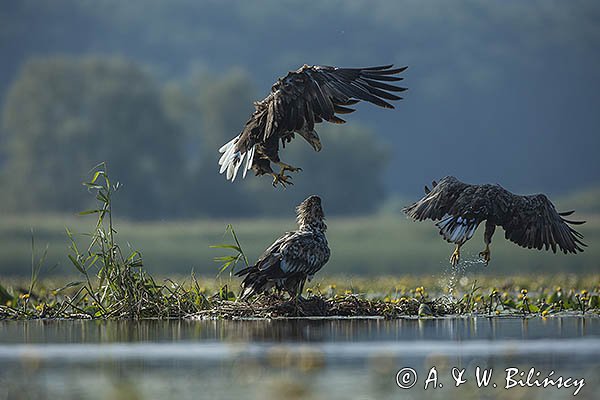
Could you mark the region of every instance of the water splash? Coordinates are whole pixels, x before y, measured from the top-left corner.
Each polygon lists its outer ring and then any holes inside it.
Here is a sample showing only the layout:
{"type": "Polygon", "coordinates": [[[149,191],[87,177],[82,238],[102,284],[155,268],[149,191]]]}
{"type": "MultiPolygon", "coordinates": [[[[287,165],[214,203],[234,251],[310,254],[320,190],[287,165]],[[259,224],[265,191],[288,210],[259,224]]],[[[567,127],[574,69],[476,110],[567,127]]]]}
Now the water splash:
{"type": "Polygon", "coordinates": [[[454,299],[457,291],[457,286],[465,287],[469,284],[471,280],[469,276],[471,273],[475,273],[477,269],[485,268],[485,262],[477,255],[470,253],[463,253],[463,256],[460,261],[456,266],[452,266],[450,263],[446,263],[442,274],[439,281],[440,287],[446,290],[450,299],[454,299]]]}

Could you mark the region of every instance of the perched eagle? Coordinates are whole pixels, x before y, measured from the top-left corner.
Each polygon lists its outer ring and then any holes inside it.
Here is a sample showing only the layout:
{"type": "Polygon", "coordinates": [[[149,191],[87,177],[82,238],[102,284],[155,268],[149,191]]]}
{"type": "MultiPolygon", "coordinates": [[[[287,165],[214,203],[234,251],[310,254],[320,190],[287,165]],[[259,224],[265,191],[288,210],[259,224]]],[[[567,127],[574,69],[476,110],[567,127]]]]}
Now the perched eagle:
{"type": "Polygon", "coordinates": [[[432,190],[425,186],[425,197],[402,210],[415,221],[429,219],[440,222],[435,223],[446,241],[456,244],[456,248],[450,259],[452,264],[456,265],[460,258],[460,247],[472,237],[481,222],[486,221],[484,237],[485,248],[480,254],[487,266],[490,260],[490,251],[489,247],[496,226],[501,226],[505,232],[505,238],[523,247],[547,250],[551,247],[555,254],[558,246],[565,254],[581,252],[586,245],[581,241],[584,236],[568,225],[580,225],[586,221],[574,221],[563,218],[572,214],[574,211],[558,213],[551,201],[543,194],[518,196],[497,185],[473,185],[464,183],[449,175],[438,183],[432,182],[432,190]]]}
{"type": "Polygon", "coordinates": [[[261,101],[255,102],[255,110],[240,134],[224,145],[218,150],[222,155],[219,161],[220,173],[226,172],[227,179],[233,182],[240,168],[244,178],[248,170],[252,169],[256,175],[271,174],[273,178],[273,186],[291,184],[291,176],[285,175],[286,171],[295,172],[302,169],[281,162],[278,152],[280,142],[283,147],[294,138],[295,132],[303,137],[316,151],[320,151],[322,147],[319,137],[314,129],[315,124],[325,121],[336,123],[346,123],[335,114],[348,114],[356,111],[348,107],[363,100],[385,108],[394,108],[387,100],[398,100],[402,98],[388,92],[400,92],[407,89],[386,83],[386,81],[399,81],[404,79],[395,75],[403,71],[407,67],[392,69],[392,65],[364,68],[341,68],[326,66],[311,66],[305,65],[296,71],[290,72],[274,84],[269,95],[261,101]],[[274,173],[271,167],[272,162],[280,167],[279,173],[274,173]]]}
{"type": "Polygon", "coordinates": [[[301,295],[306,279],[311,280],[315,273],[321,269],[329,260],[330,252],[325,234],[327,227],[324,221],[324,216],[320,197],[313,195],[304,200],[296,209],[298,227],[296,231],[288,232],[279,238],[263,253],[255,264],[236,273],[237,276],[244,276],[240,298],[245,300],[252,296],[269,290],[273,287],[280,291],[285,291],[295,298],[301,295]]]}

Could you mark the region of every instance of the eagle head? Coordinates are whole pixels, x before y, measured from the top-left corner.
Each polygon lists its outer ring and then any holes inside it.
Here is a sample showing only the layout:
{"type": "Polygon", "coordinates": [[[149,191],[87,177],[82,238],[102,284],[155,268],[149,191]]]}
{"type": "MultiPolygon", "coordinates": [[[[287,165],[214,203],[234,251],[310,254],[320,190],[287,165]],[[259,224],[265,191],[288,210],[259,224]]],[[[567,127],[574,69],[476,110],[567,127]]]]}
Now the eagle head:
{"type": "Polygon", "coordinates": [[[322,230],[322,231],[326,230],[326,224],[323,222],[325,217],[321,203],[321,197],[312,194],[296,207],[297,217],[297,222],[300,228],[306,228],[322,230]]]}

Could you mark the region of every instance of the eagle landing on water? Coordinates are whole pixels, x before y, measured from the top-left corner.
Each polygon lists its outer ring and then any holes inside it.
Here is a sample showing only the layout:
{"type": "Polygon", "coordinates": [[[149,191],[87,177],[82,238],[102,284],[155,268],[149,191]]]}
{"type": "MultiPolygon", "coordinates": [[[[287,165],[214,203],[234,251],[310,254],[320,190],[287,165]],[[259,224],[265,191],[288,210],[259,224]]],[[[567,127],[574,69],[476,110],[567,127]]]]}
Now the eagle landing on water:
{"type": "Polygon", "coordinates": [[[581,252],[586,245],[582,242],[583,236],[569,225],[581,225],[586,221],[574,221],[563,218],[570,215],[575,211],[557,212],[554,206],[544,194],[518,196],[497,185],[473,185],[464,183],[451,176],[443,178],[439,183],[433,182],[431,190],[425,186],[425,197],[403,210],[409,217],[417,221],[428,219],[434,220],[442,235],[446,241],[456,244],[456,248],[450,259],[452,264],[456,265],[460,258],[460,247],[473,236],[480,223],[486,220],[484,236],[485,248],[480,254],[487,266],[490,260],[490,245],[496,226],[501,226],[505,232],[505,238],[523,247],[548,250],[550,247],[555,254],[557,247],[566,254],[581,252]]]}
{"type": "Polygon", "coordinates": [[[219,161],[220,173],[225,173],[228,180],[234,181],[241,167],[243,178],[251,168],[256,175],[269,174],[273,176],[273,186],[291,184],[290,177],[285,171],[296,172],[302,169],[283,163],[279,157],[279,143],[284,147],[298,134],[303,137],[316,151],[320,151],[322,147],[319,137],[314,129],[315,124],[325,121],[341,124],[346,122],[335,114],[348,114],[356,111],[348,107],[363,100],[384,108],[395,108],[387,100],[400,100],[400,97],[389,92],[403,92],[405,88],[386,83],[404,79],[395,75],[404,71],[407,67],[392,69],[392,65],[364,68],[341,68],[326,66],[311,66],[305,65],[296,71],[289,72],[286,76],[278,79],[271,89],[271,93],[261,101],[254,103],[255,111],[245,125],[241,133],[219,149],[222,154],[219,161]],[[281,168],[276,174],[271,167],[272,162],[281,168]]]}
{"type": "Polygon", "coordinates": [[[245,300],[256,294],[268,291],[274,287],[279,291],[286,291],[291,297],[296,298],[301,295],[306,280],[310,280],[329,260],[330,252],[325,234],[327,227],[324,221],[324,215],[320,198],[313,195],[304,200],[296,209],[298,227],[297,231],[287,232],[268,247],[255,264],[237,272],[235,276],[244,276],[240,299],[245,300]]]}

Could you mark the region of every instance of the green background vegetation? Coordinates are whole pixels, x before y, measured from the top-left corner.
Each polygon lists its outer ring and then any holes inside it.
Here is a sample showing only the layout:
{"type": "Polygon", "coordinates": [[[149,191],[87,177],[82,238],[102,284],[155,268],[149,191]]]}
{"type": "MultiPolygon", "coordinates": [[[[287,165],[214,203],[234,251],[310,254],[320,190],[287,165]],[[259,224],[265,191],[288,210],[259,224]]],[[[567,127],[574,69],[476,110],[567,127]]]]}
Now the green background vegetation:
{"type": "MultiPolygon", "coordinates": [[[[360,274],[364,275],[393,274],[438,275],[449,271],[449,259],[453,246],[443,241],[432,223],[413,223],[400,215],[381,214],[362,217],[333,217],[328,219],[328,237],[333,255],[321,274],[360,274]]],[[[118,240],[123,245],[129,243],[133,250],[141,250],[146,270],[165,276],[186,275],[193,270],[199,275],[215,276],[220,265],[212,261],[213,257],[229,254],[225,249],[209,249],[209,245],[231,242],[230,237],[224,237],[226,223],[232,223],[248,257],[252,262],[275,239],[286,230],[295,228],[294,219],[285,218],[202,220],[171,222],[133,222],[117,221],[118,240]]],[[[580,228],[589,246],[585,252],[574,256],[524,249],[506,241],[500,229],[494,238],[492,248],[492,261],[487,269],[482,263],[473,263],[483,248],[482,229],[463,248],[463,266],[468,271],[489,275],[520,273],[537,274],[551,272],[588,273],[598,271],[600,256],[600,218],[591,215],[587,223],[580,228]]],[[[43,275],[54,273],[77,274],[66,255],[69,241],[65,231],[65,225],[76,234],[90,232],[94,223],[91,217],[44,216],[12,217],[4,219],[0,225],[0,271],[6,275],[26,275],[30,274],[31,240],[30,226],[35,226],[34,234],[39,255],[47,243],[50,244],[45,267],[59,264],[55,269],[42,271],[43,275]]],[[[75,235],[79,243],[88,243],[88,237],[75,235]]]]}

